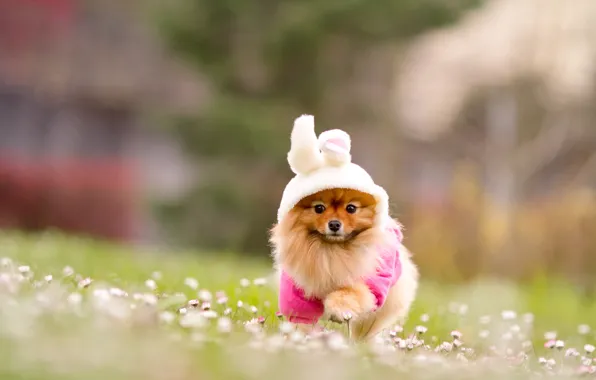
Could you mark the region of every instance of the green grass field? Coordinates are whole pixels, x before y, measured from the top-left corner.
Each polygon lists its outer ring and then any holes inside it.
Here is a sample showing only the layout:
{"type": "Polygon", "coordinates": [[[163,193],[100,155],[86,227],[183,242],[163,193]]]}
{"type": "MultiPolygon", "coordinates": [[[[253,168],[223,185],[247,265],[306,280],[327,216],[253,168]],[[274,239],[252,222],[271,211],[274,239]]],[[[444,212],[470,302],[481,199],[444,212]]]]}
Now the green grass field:
{"type": "Polygon", "coordinates": [[[84,377],[88,379],[184,379],[313,378],[335,379],[381,377],[443,377],[450,371],[457,377],[527,378],[531,373],[556,373],[561,379],[578,371],[588,373],[593,370],[588,344],[594,344],[594,334],[587,329],[596,319],[596,305],[578,296],[573,288],[561,281],[542,279],[523,285],[487,280],[459,286],[422,282],[417,301],[405,326],[383,341],[367,345],[348,344],[345,337],[348,327],[344,325],[325,325],[338,333],[314,337],[305,337],[287,330],[288,326],[276,316],[276,292],[271,283],[271,263],[229,254],[199,254],[192,252],[153,252],[50,233],[32,236],[16,233],[0,233],[0,379],[67,379],[84,377]],[[546,332],[565,347],[544,348],[546,332]],[[463,336],[454,342],[452,330],[458,330],[463,336]]]}

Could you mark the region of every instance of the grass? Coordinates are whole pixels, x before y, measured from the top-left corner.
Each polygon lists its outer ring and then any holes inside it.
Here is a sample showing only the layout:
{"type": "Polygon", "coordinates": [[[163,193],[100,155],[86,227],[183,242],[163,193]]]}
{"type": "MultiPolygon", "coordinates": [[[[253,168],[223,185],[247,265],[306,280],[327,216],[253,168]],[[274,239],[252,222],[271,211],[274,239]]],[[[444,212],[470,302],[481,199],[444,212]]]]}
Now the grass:
{"type": "Polygon", "coordinates": [[[583,347],[595,342],[593,333],[585,329],[596,320],[596,305],[579,297],[572,287],[560,280],[543,278],[523,285],[487,279],[464,285],[437,284],[424,280],[408,322],[385,339],[368,345],[354,345],[346,342],[346,325],[325,325],[332,333],[308,337],[289,331],[286,323],[276,317],[276,291],[267,282],[271,275],[270,263],[228,254],[208,255],[141,250],[52,233],[31,236],[18,233],[0,233],[0,351],[0,379],[67,379],[84,377],[88,379],[181,379],[316,378],[335,379],[381,377],[459,377],[526,378],[533,373],[555,373],[560,377],[570,376],[577,371],[592,372],[591,354],[583,347]],[[562,344],[564,348],[545,348],[545,333],[562,344]],[[450,335],[454,329],[463,335],[456,340],[450,335]]]}

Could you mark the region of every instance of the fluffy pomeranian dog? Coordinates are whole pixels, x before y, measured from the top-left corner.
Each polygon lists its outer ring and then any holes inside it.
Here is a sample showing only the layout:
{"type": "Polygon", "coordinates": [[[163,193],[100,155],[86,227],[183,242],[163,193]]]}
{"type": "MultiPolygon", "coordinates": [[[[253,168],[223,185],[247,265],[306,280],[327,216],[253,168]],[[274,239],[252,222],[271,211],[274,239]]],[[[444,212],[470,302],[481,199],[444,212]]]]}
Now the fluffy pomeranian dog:
{"type": "Polygon", "coordinates": [[[350,321],[352,339],[360,340],[369,339],[406,316],[415,297],[418,281],[418,271],[411,259],[411,254],[402,243],[401,225],[388,215],[388,196],[361,167],[351,163],[349,135],[339,130],[326,131],[317,138],[314,132],[314,119],[306,114],[296,120],[292,134],[292,146],[288,158],[291,168],[298,175],[286,186],[278,214],[278,223],[270,230],[274,261],[279,277],[279,309],[292,322],[307,328],[314,326],[321,317],[337,321],[350,321]]]}

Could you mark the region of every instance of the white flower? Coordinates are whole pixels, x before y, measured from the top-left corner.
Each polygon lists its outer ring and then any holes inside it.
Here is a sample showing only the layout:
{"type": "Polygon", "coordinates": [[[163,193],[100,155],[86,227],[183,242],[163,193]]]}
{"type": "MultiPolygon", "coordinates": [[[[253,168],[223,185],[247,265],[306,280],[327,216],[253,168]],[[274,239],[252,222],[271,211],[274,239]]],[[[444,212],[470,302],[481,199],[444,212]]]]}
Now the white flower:
{"type": "Polygon", "coordinates": [[[151,290],[153,290],[157,289],[157,285],[155,281],[153,279],[149,279],[145,281],[145,286],[151,290]]]}
{"type": "Polygon", "coordinates": [[[225,309],[223,313],[223,315],[228,316],[226,315],[230,315],[232,313],[232,309],[228,307],[228,308],[225,309]]]}
{"type": "Polygon", "coordinates": [[[241,287],[246,287],[250,286],[251,283],[249,279],[244,278],[240,280],[240,283],[241,287]]]}
{"type": "Polygon", "coordinates": [[[448,352],[452,351],[453,347],[453,345],[449,342],[444,342],[440,345],[440,349],[444,351],[448,352]]]}
{"type": "Polygon", "coordinates": [[[266,285],[267,281],[267,279],[265,278],[257,278],[253,280],[253,284],[257,286],[262,286],[266,285]]]}
{"type": "Polygon", "coordinates": [[[179,312],[179,314],[183,315],[187,314],[187,311],[189,311],[185,308],[183,307],[178,310],[179,312]]]}
{"type": "Polygon", "coordinates": [[[74,273],[74,269],[72,267],[68,266],[67,266],[63,268],[62,272],[65,277],[72,276],[74,273]]]}
{"type": "Polygon", "coordinates": [[[224,333],[229,333],[232,329],[232,322],[230,318],[226,317],[222,317],[218,319],[217,324],[217,328],[219,332],[224,333]]]}
{"type": "Polygon", "coordinates": [[[594,352],[595,348],[595,346],[590,344],[587,344],[584,346],[584,350],[588,353],[590,354],[594,352]]]}
{"type": "Polygon", "coordinates": [[[163,311],[160,315],[159,317],[161,321],[167,324],[168,324],[172,323],[175,319],[176,318],[175,314],[169,311],[163,311]]]}
{"type": "Polygon", "coordinates": [[[578,326],[578,333],[581,335],[586,335],[590,333],[591,329],[589,325],[585,324],[582,324],[578,326]]]}
{"type": "Polygon", "coordinates": [[[82,301],[82,295],[79,293],[71,293],[67,298],[67,302],[72,305],[77,305],[81,303],[82,301]]]}
{"type": "Polygon", "coordinates": [[[10,258],[4,257],[0,259],[0,266],[7,267],[11,265],[12,264],[12,260],[10,258]]]}
{"type": "Polygon", "coordinates": [[[422,314],[420,317],[420,321],[424,323],[428,322],[430,318],[428,314],[422,314]]]}
{"type": "Polygon", "coordinates": [[[84,278],[78,283],[78,287],[81,288],[85,288],[89,286],[92,282],[93,281],[89,278],[84,278]]]}
{"type": "Polygon", "coordinates": [[[415,330],[418,334],[422,334],[426,333],[428,329],[424,326],[417,326],[416,325],[415,330]]]}
{"type": "Polygon", "coordinates": [[[203,317],[204,317],[207,319],[214,319],[218,317],[218,315],[216,311],[212,310],[207,310],[202,312],[203,317]]]}
{"type": "Polygon", "coordinates": [[[243,307],[243,303],[240,299],[238,302],[237,300],[237,308],[241,308],[243,307]]]}
{"type": "Polygon", "coordinates": [[[564,341],[560,340],[557,340],[555,343],[555,347],[559,349],[562,349],[565,345],[564,341]]]}
{"type": "Polygon", "coordinates": [[[455,339],[461,339],[462,337],[462,333],[460,331],[454,330],[452,330],[450,335],[455,339]]]}
{"type": "Polygon", "coordinates": [[[479,333],[479,337],[483,339],[487,338],[490,334],[489,330],[481,330],[479,333]]]}
{"type": "Polygon", "coordinates": [[[49,275],[44,276],[44,280],[47,282],[51,282],[53,280],[53,276],[51,274],[49,275]]]}
{"type": "Polygon", "coordinates": [[[513,320],[517,317],[517,313],[515,311],[509,310],[504,310],[503,312],[502,310],[501,316],[503,320],[513,320]]]}
{"type": "Polygon", "coordinates": [[[109,289],[109,293],[113,296],[122,297],[124,297],[128,296],[127,292],[124,291],[124,290],[117,288],[113,287],[109,289]]]}
{"type": "Polygon", "coordinates": [[[183,315],[180,319],[180,326],[187,328],[200,328],[205,327],[208,323],[206,318],[200,313],[195,311],[191,311],[183,315]]]}
{"type": "Polygon", "coordinates": [[[198,297],[200,300],[205,302],[213,300],[212,299],[212,293],[205,289],[198,291],[198,297]]]}
{"type": "Polygon", "coordinates": [[[24,265],[18,267],[18,271],[21,273],[26,273],[30,272],[30,266],[24,265]]]}
{"type": "Polygon", "coordinates": [[[184,284],[194,290],[198,289],[199,283],[196,279],[189,277],[188,277],[184,280],[184,284]]]}

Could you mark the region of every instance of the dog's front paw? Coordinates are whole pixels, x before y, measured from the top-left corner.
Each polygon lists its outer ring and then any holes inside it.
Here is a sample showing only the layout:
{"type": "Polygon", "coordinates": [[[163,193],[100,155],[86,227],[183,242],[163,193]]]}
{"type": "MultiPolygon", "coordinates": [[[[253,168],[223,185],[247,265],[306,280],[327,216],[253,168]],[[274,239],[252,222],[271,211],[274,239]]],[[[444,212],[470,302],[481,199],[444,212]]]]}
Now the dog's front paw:
{"type": "Polygon", "coordinates": [[[358,284],[352,287],[343,288],[329,294],[324,301],[325,312],[332,321],[341,323],[351,319],[357,319],[361,314],[369,312],[373,310],[375,305],[375,298],[366,285],[362,284],[358,284]]]}

